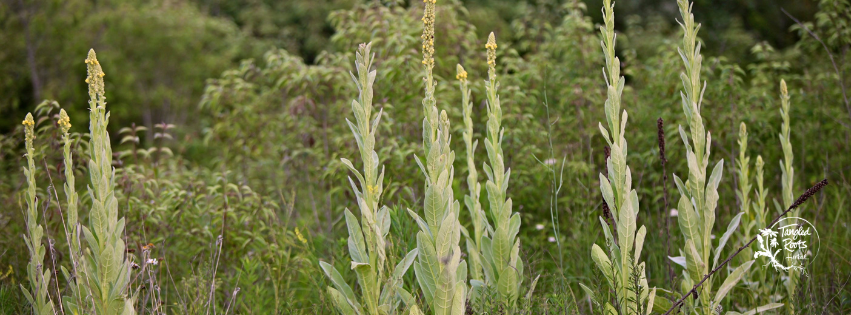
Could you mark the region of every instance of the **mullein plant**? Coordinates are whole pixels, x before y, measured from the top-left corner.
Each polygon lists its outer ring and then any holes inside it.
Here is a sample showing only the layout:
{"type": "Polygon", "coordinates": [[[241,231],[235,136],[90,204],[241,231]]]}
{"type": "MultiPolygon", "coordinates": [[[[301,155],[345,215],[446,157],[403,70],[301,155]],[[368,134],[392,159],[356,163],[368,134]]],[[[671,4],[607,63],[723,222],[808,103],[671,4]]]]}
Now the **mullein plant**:
{"type": "Polygon", "coordinates": [[[378,205],[383,191],[384,168],[379,169],[380,161],[375,150],[375,137],[383,111],[373,114],[373,86],[376,76],[376,70],[370,71],[374,57],[370,52],[371,44],[361,44],[356,54],[356,65],[357,77],[351,74],[359,92],[359,98],[352,101],[352,110],[355,116],[355,124],[346,119],[356,141],[364,164],[362,173],[356,169],[350,160],[344,158],[340,160],[355,174],[361,189],[349,176],[349,181],[357,200],[361,216],[360,223],[348,208],[344,211],[349,234],[348,247],[351,260],[351,269],[356,272],[361,294],[359,299],[339,272],[330,264],[320,261],[319,264],[334,286],[326,288],[334,305],[339,312],[346,315],[355,314],[396,314],[401,302],[416,309],[413,296],[402,287],[402,278],[416,257],[419,250],[413,249],[390,271],[386,270],[386,237],[389,232],[391,224],[389,208],[378,205]]]}
{"type": "MultiPolygon", "coordinates": [[[[490,215],[493,221],[493,231],[490,236],[482,236],[481,243],[481,250],[482,266],[485,277],[484,285],[495,286],[499,300],[510,308],[515,307],[523,280],[524,263],[520,257],[520,241],[517,235],[521,225],[521,220],[519,214],[512,211],[512,199],[507,197],[507,192],[511,170],[506,170],[504,163],[504,155],[502,145],[504,130],[501,125],[503,115],[498,94],[499,83],[497,79],[495,66],[497,45],[494,34],[490,33],[486,44],[488,71],[488,79],[485,83],[487,103],[487,122],[485,146],[489,161],[482,166],[488,178],[485,185],[489,203],[490,215]]],[[[534,281],[525,295],[529,297],[534,289],[534,281]]]]}
{"type": "Polygon", "coordinates": [[[458,220],[460,212],[460,203],[454,198],[453,185],[455,152],[450,149],[450,124],[445,110],[438,113],[434,92],[436,83],[433,76],[434,58],[434,44],[435,0],[425,0],[424,25],[422,37],[422,46],[425,88],[425,95],[422,103],[424,116],[423,121],[423,141],[425,164],[415,156],[416,160],[426,177],[423,214],[424,219],[412,210],[408,210],[421,229],[417,234],[417,246],[419,254],[414,265],[415,274],[426,301],[433,314],[462,315],[466,310],[467,285],[467,264],[461,257],[461,250],[459,244],[461,233],[461,226],[458,220]]]}
{"type": "Polygon", "coordinates": [[[65,181],[64,190],[66,197],[66,207],[65,214],[67,215],[65,227],[66,235],[70,253],[71,267],[70,271],[64,266],[60,267],[64,276],[68,280],[71,296],[63,297],[63,304],[68,305],[68,308],[72,310],[78,309],[83,303],[84,297],[80,296],[80,292],[84,292],[83,282],[78,282],[74,279],[79,273],[78,269],[81,265],[80,263],[82,255],[80,239],[81,227],[78,221],[78,195],[75,189],[75,179],[73,163],[73,156],[71,150],[73,141],[69,132],[71,127],[70,118],[64,109],[61,109],[58,122],[63,134],[63,152],[65,171],[65,181]]]}
{"type": "MultiPolygon", "coordinates": [[[[780,91],[781,107],[780,112],[782,120],[781,131],[778,137],[785,157],[779,162],[781,170],[782,198],[782,209],[775,199],[775,205],[779,212],[789,208],[795,201],[793,194],[794,179],[795,171],[793,165],[794,155],[792,149],[790,129],[790,98],[785,80],[781,79],[780,86],[780,91]]],[[[796,292],[801,271],[791,268],[787,271],[787,279],[785,284],[787,296],[792,297],[796,292]]],[[[801,209],[797,208],[790,213],[790,217],[799,218],[801,213],[801,209]]],[[[787,307],[793,312],[793,303],[787,303],[787,307]]],[[[783,252],[790,256],[799,254],[797,251],[790,254],[785,251],[783,252]]]]}
{"type": "Polygon", "coordinates": [[[456,77],[459,81],[460,90],[462,94],[462,107],[464,123],[464,129],[462,135],[466,148],[466,152],[468,172],[467,181],[469,194],[464,197],[464,202],[470,214],[473,227],[473,234],[468,236],[466,245],[469,259],[468,270],[469,268],[469,276],[472,281],[476,281],[478,288],[484,283],[484,274],[482,268],[481,252],[482,238],[488,236],[493,229],[489,224],[485,213],[480,203],[481,189],[481,185],[478,180],[478,175],[475,163],[475,152],[479,140],[473,141],[473,130],[471,92],[468,86],[467,73],[461,65],[457,65],[457,72],[456,77]]]}
{"type": "MultiPolygon", "coordinates": [[[[639,211],[639,202],[636,190],[631,187],[632,178],[630,169],[626,162],[627,152],[627,142],[624,136],[628,115],[625,109],[621,117],[621,100],[625,79],[620,72],[620,60],[615,55],[616,35],[614,31],[614,5],[611,0],[605,0],[603,10],[605,25],[600,27],[602,39],[601,43],[605,57],[605,66],[603,72],[607,87],[607,99],[604,104],[608,130],[601,122],[598,126],[611,151],[606,161],[609,176],[600,173],[600,189],[610,213],[616,232],[616,239],[610,229],[607,218],[599,217],[606,239],[607,251],[596,244],[592,245],[591,256],[615,293],[616,305],[605,303],[605,313],[618,314],[649,314],[654,304],[655,288],[649,288],[644,271],[644,262],[639,262],[644,241],[647,232],[644,226],[637,228],[636,222],[639,211]]],[[[591,293],[590,289],[583,285],[587,292],[591,293]]]]}
{"type": "MultiPolygon", "coordinates": [[[[764,163],[761,156],[757,156],[756,163],[756,175],[757,186],[754,192],[756,200],[751,200],[750,195],[753,188],[750,178],[750,158],[747,154],[747,146],[748,136],[746,124],[741,121],[739,131],[739,155],[737,161],[737,173],[739,177],[739,188],[737,192],[741,202],[742,214],[740,225],[744,228],[736,235],[742,240],[740,245],[744,245],[769,222],[765,212],[765,199],[766,193],[764,185],[764,163]]],[[[765,268],[758,268],[745,274],[743,280],[749,289],[751,297],[756,301],[769,303],[759,309],[766,310],[781,307],[784,305],[777,303],[777,296],[772,293],[773,287],[771,282],[766,281],[767,274],[765,268]]],[[[746,260],[753,256],[753,250],[748,247],[742,250],[739,256],[746,260]]]]}
{"type": "MultiPolygon", "coordinates": [[[[738,190],[736,193],[739,198],[742,215],[740,223],[743,227],[741,234],[743,240],[749,240],[752,236],[752,232],[758,227],[758,223],[760,219],[755,211],[752,211],[750,199],[750,195],[752,187],[750,181],[750,158],[747,154],[747,146],[748,138],[747,127],[745,123],[741,121],[739,129],[739,137],[737,141],[739,148],[739,155],[736,162],[738,179],[738,190]]],[[[752,250],[749,248],[742,250],[742,257],[751,257],[752,250]]]]}
{"type": "Polygon", "coordinates": [[[27,267],[27,276],[31,286],[29,290],[21,284],[22,291],[33,309],[33,313],[40,315],[55,314],[54,305],[48,294],[48,286],[51,281],[51,271],[44,266],[44,258],[46,250],[42,242],[44,231],[43,227],[38,224],[38,198],[36,192],[35,170],[33,141],[35,136],[34,127],[35,123],[32,114],[28,113],[23,123],[25,132],[25,143],[27,166],[23,169],[28,185],[25,195],[27,206],[26,219],[27,234],[23,236],[31,257],[27,267]]]}
{"type": "MultiPolygon", "coordinates": [[[[132,297],[128,297],[128,285],[130,281],[131,266],[123,239],[125,224],[124,218],[119,218],[117,201],[114,190],[115,181],[114,177],[115,173],[112,163],[112,151],[107,127],[109,119],[109,114],[106,109],[106,102],[104,86],[104,73],[98,61],[94,50],[90,50],[86,61],[88,75],[85,81],[88,85],[90,101],[90,130],[91,138],[89,147],[91,159],[88,166],[91,183],[89,190],[92,206],[89,216],[89,226],[82,226],[82,233],[88,247],[84,250],[76,280],[79,286],[85,288],[86,292],[77,292],[93,302],[94,314],[135,314],[132,297]]],[[[73,299],[66,299],[68,307],[72,312],[85,313],[91,311],[83,305],[75,304],[73,299]]]]}
{"type": "Polygon", "coordinates": [[[700,53],[701,44],[696,41],[699,25],[695,23],[689,0],[678,0],[678,6],[683,20],[681,24],[684,31],[683,46],[679,51],[685,66],[685,71],[680,76],[685,94],[681,92],[682,106],[689,129],[690,135],[680,125],[679,132],[686,148],[689,174],[685,184],[677,175],[673,176],[680,195],[678,206],[678,222],[684,237],[685,243],[681,251],[683,256],[670,258],[685,268],[680,288],[684,294],[695,288],[695,294],[684,303],[687,312],[707,315],[716,313],[722,308],[721,303],[729,292],[750,268],[754,261],[750,260],[742,264],[731,272],[716,291],[713,287],[713,277],[710,273],[718,264],[727,241],[738,226],[742,212],[734,216],[713,252],[712,236],[715,223],[715,212],[719,197],[717,190],[721,180],[723,171],[723,159],[717,163],[707,181],[706,175],[710,156],[711,134],[706,132],[700,112],[705,84],[700,79],[702,57],[700,53]],[[694,287],[702,281],[705,276],[709,277],[699,288],[694,287]]]}

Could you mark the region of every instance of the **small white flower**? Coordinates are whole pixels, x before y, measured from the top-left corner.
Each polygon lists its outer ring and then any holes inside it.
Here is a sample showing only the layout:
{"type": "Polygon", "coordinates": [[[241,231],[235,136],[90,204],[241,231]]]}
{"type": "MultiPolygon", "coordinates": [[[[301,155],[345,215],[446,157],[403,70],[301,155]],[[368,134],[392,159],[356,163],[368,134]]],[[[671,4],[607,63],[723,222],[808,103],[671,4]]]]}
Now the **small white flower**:
{"type": "Polygon", "coordinates": [[[151,264],[156,265],[158,264],[158,260],[155,258],[151,259],[147,259],[146,264],[151,264]]]}
{"type": "Polygon", "coordinates": [[[542,224],[536,224],[535,229],[538,230],[542,230],[544,229],[544,225],[542,224]]]}
{"type": "Polygon", "coordinates": [[[551,237],[553,236],[549,237],[548,236],[548,241],[552,243],[555,242],[556,242],[556,241],[555,237],[551,237]]]}
{"type": "Polygon", "coordinates": [[[552,158],[548,159],[547,158],[544,162],[545,165],[552,165],[556,164],[557,160],[552,158]]]}
{"type": "Polygon", "coordinates": [[[670,217],[678,217],[678,211],[675,209],[671,209],[670,212],[670,217]]]}

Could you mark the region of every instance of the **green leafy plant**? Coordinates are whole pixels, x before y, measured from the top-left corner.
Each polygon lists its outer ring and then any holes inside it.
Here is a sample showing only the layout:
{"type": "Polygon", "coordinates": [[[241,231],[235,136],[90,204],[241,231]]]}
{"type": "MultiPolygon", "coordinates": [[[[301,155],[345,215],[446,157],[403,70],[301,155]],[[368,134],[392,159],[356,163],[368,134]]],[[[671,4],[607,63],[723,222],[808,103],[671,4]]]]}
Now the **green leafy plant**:
{"type": "Polygon", "coordinates": [[[679,52],[685,65],[685,71],[679,75],[682,80],[684,93],[681,92],[682,106],[689,129],[689,135],[680,125],[679,132],[686,149],[689,173],[685,184],[678,176],[674,176],[675,182],[680,194],[677,210],[680,229],[683,234],[685,242],[682,252],[684,256],[670,258],[675,262],[685,268],[681,285],[683,294],[694,292],[694,299],[686,299],[685,308],[705,315],[713,314],[730,291],[750,268],[754,261],[747,261],[732,271],[717,290],[713,290],[713,275],[709,273],[718,264],[727,241],[738,226],[743,212],[738,213],[730,222],[725,233],[719,238],[717,246],[713,248],[712,236],[719,196],[718,191],[723,171],[723,159],[717,163],[708,179],[706,177],[710,154],[711,134],[706,132],[703,119],[700,113],[706,83],[700,80],[702,57],[700,53],[701,44],[697,42],[697,32],[700,26],[695,23],[689,0],[678,0],[679,9],[683,20],[681,24],[684,32],[683,45],[679,52]],[[705,276],[710,277],[704,282],[705,276]]]}
{"type": "Polygon", "coordinates": [[[468,173],[467,178],[468,195],[464,195],[464,203],[470,214],[473,228],[472,236],[468,232],[466,245],[469,259],[468,267],[470,279],[483,283],[485,278],[483,273],[481,252],[482,238],[487,236],[493,229],[488,222],[486,214],[482,208],[480,200],[481,194],[481,185],[478,180],[478,174],[475,162],[475,152],[479,140],[473,140],[473,120],[472,116],[473,106],[467,78],[468,74],[460,64],[456,67],[456,77],[459,81],[459,85],[462,97],[462,107],[464,126],[462,136],[466,149],[466,160],[468,173]]]}
{"type": "Polygon", "coordinates": [[[351,186],[356,196],[361,214],[360,222],[347,208],[344,212],[349,234],[348,245],[351,261],[351,269],[356,271],[361,291],[361,299],[357,298],[340,273],[330,264],[320,261],[319,264],[335,287],[328,287],[328,293],[337,309],[341,314],[394,314],[402,300],[407,305],[414,305],[413,297],[402,286],[402,277],[413,262],[418,253],[417,249],[411,250],[399,263],[391,273],[385,270],[386,255],[385,250],[386,239],[391,223],[389,209],[385,206],[379,207],[379,202],[383,187],[384,168],[379,171],[380,161],[375,151],[375,136],[383,111],[378,111],[373,120],[373,85],[376,75],[376,70],[370,70],[374,56],[370,53],[371,44],[361,44],[356,54],[356,64],[357,78],[352,74],[359,92],[359,98],[352,101],[352,110],[355,116],[355,124],[346,119],[359,148],[364,165],[362,173],[356,169],[350,160],[343,158],[342,162],[355,174],[361,189],[350,179],[351,186]]]}
{"type": "MultiPolygon", "coordinates": [[[[785,80],[780,80],[780,95],[781,105],[780,112],[782,120],[781,131],[778,135],[784,157],[779,161],[781,172],[782,202],[782,209],[775,199],[775,204],[779,212],[790,207],[795,202],[793,194],[795,170],[793,165],[794,155],[791,142],[790,103],[790,98],[785,80]]],[[[787,279],[785,284],[787,296],[791,297],[796,293],[800,276],[800,270],[792,268],[787,271],[787,279]]],[[[801,213],[801,208],[796,208],[791,214],[792,217],[800,217],[801,213]]],[[[793,303],[786,303],[792,312],[794,312],[793,303]]],[[[789,255],[794,255],[798,252],[790,253],[783,251],[789,255]]]]}
{"type": "Polygon", "coordinates": [[[68,306],[73,310],[75,306],[83,305],[84,297],[80,293],[85,291],[84,282],[79,282],[74,279],[76,275],[80,274],[81,259],[82,255],[80,242],[81,226],[78,221],[78,195],[75,188],[76,184],[72,151],[73,140],[69,131],[71,127],[70,118],[64,109],[60,110],[58,123],[62,131],[63,143],[63,155],[65,167],[65,179],[64,190],[66,197],[66,204],[65,213],[67,216],[65,225],[66,237],[71,263],[71,270],[69,271],[65,266],[61,266],[62,273],[67,280],[69,285],[70,296],[63,297],[63,304],[68,306]]]}
{"type": "Polygon", "coordinates": [[[417,260],[414,264],[415,274],[426,301],[433,314],[462,315],[466,312],[467,286],[467,262],[461,259],[461,250],[459,244],[461,236],[461,226],[458,220],[460,212],[460,203],[455,199],[453,189],[455,152],[450,148],[451,135],[448,115],[445,110],[439,113],[436,105],[435,90],[436,83],[433,75],[434,61],[434,46],[435,0],[425,0],[424,25],[422,43],[425,89],[425,96],[422,102],[423,110],[423,141],[425,164],[415,156],[417,162],[426,178],[423,209],[424,219],[408,208],[409,213],[421,228],[417,235],[417,260]]]}
{"type": "Polygon", "coordinates": [[[41,315],[54,314],[54,305],[48,294],[48,287],[51,282],[51,274],[50,269],[44,266],[45,247],[41,242],[45,232],[43,227],[38,223],[39,213],[36,191],[35,170],[33,140],[35,135],[34,128],[35,124],[32,114],[28,113],[23,123],[25,131],[25,139],[27,166],[23,168],[27,181],[26,199],[27,207],[26,225],[28,234],[23,236],[30,253],[30,258],[27,268],[27,276],[30,283],[30,290],[26,289],[22,283],[21,288],[33,309],[33,313],[41,315]]]}
{"type": "MultiPolygon", "coordinates": [[[[520,251],[520,241],[517,237],[521,223],[520,215],[512,210],[512,199],[507,197],[507,191],[511,172],[505,168],[505,157],[502,146],[504,131],[501,125],[503,116],[498,93],[499,84],[496,74],[496,50],[497,46],[494,34],[490,33],[486,44],[488,69],[488,79],[485,83],[487,95],[487,126],[485,144],[489,163],[485,163],[483,167],[488,179],[485,186],[487,191],[491,217],[494,223],[492,237],[483,236],[481,250],[484,271],[487,285],[495,285],[500,299],[507,307],[511,308],[515,306],[520,293],[520,288],[523,281],[523,260],[519,257],[520,251]]],[[[534,289],[534,285],[528,290],[527,297],[534,289]]],[[[474,281],[473,287],[478,286],[474,281]]]]}
{"type": "MultiPolygon", "coordinates": [[[[115,172],[112,165],[112,151],[107,127],[109,120],[109,114],[106,110],[106,102],[104,86],[104,74],[98,61],[94,50],[90,50],[86,61],[88,72],[86,80],[89,89],[90,121],[90,130],[91,138],[89,148],[91,157],[88,168],[90,175],[91,185],[89,191],[92,203],[88,226],[83,226],[82,231],[88,247],[84,251],[77,280],[78,284],[83,283],[86,291],[82,294],[92,301],[94,312],[98,314],[135,314],[132,299],[127,297],[127,290],[130,280],[130,262],[126,254],[123,238],[126,221],[118,216],[118,202],[114,191],[115,179],[115,172]]],[[[67,299],[66,308],[83,313],[89,307],[75,304],[72,299],[67,299]]]]}
{"type": "MultiPolygon", "coordinates": [[[[639,213],[639,201],[637,191],[632,188],[632,174],[627,162],[627,142],[625,137],[628,115],[625,109],[621,117],[621,101],[625,79],[620,72],[620,60],[615,54],[616,35],[614,31],[614,4],[609,0],[605,0],[603,9],[605,25],[600,27],[603,51],[605,58],[604,77],[607,87],[606,91],[605,111],[608,129],[599,122],[599,129],[610,148],[610,154],[606,160],[608,178],[601,172],[599,176],[600,187],[606,206],[610,211],[615,233],[610,230],[608,213],[604,213],[605,217],[599,217],[608,250],[606,251],[596,244],[592,246],[591,257],[605,277],[609,285],[615,292],[615,306],[607,302],[603,306],[606,313],[629,314],[649,314],[654,304],[656,288],[649,288],[644,270],[644,263],[639,261],[647,232],[643,225],[637,228],[637,217],[639,213]]],[[[592,290],[583,285],[587,293],[594,295],[592,290]]]]}

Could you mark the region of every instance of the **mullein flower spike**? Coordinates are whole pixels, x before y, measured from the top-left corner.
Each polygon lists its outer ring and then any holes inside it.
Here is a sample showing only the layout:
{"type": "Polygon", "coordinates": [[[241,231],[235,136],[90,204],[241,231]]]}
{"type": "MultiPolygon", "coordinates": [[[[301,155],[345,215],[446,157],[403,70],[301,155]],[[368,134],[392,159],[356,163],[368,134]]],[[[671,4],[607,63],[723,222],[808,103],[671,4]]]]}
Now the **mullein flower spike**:
{"type": "MultiPolygon", "coordinates": [[[[485,144],[488,160],[483,166],[487,179],[485,186],[490,204],[491,219],[493,218],[493,230],[490,236],[482,237],[481,252],[483,269],[485,276],[485,284],[489,286],[495,286],[499,298],[509,307],[515,307],[523,280],[524,263],[520,256],[520,240],[517,236],[521,225],[521,220],[518,213],[513,212],[512,199],[507,197],[507,191],[511,172],[504,165],[505,157],[502,146],[502,138],[504,130],[501,125],[503,115],[498,94],[499,84],[497,80],[495,65],[497,46],[494,33],[490,33],[485,47],[487,51],[488,65],[488,79],[485,83],[487,103],[487,124],[485,144]]],[[[529,297],[534,288],[534,281],[525,295],[529,297]]]]}
{"type": "MultiPolygon", "coordinates": [[[[713,244],[713,233],[719,196],[718,191],[723,173],[723,159],[716,164],[711,173],[707,172],[710,158],[711,134],[706,131],[701,114],[703,95],[706,85],[700,78],[702,58],[700,53],[701,45],[697,40],[697,35],[700,25],[695,23],[692,7],[688,0],[677,0],[682,19],[683,46],[678,49],[685,67],[680,76],[683,86],[681,94],[682,108],[689,130],[688,135],[682,125],[678,129],[686,149],[689,172],[685,182],[675,175],[674,180],[680,194],[678,205],[678,221],[685,243],[681,251],[685,257],[676,257],[671,259],[684,267],[681,285],[684,294],[688,292],[718,265],[726,242],[736,230],[744,211],[736,214],[728,225],[725,233],[717,241],[717,246],[713,244]]],[[[713,287],[715,274],[694,291],[697,298],[692,302],[688,302],[685,307],[699,314],[707,315],[712,314],[716,308],[750,268],[754,261],[750,260],[735,268],[716,291],[713,287]]]]}
{"type": "Polygon", "coordinates": [[[469,263],[469,273],[473,289],[470,300],[472,301],[478,298],[478,289],[482,288],[485,278],[482,268],[482,258],[480,254],[482,247],[482,238],[488,235],[488,231],[493,229],[489,224],[480,202],[481,190],[481,184],[479,183],[475,160],[475,152],[478,142],[473,140],[473,124],[472,115],[473,105],[471,101],[471,92],[469,88],[467,78],[468,74],[461,65],[457,65],[456,70],[462,97],[462,107],[464,126],[462,137],[465,142],[468,174],[467,179],[467,186],[469,194],[464,197],[464,203],[469,212],[473,227],[473,234],[469,236],[466,243],[469,263]]]}
{"type": "MultiPolygon", "coordinates": [[[[792,148],[791,137],[790,104],[790,98],[785,80],[781,79],[780,86],[780,95],[781,105],[780,112],[782,120],[781,132],[778,136],[784,156],[780,162],[782,190],[782,204],[784,208],[790,208],[794,203],[793,197],[795,170],[793,165],[794,155],[792,148]]],[[[787,294],[791,296],[796,293],[800,276],[800,271],[793,269],[788,270],[787,279],[785,283],[787,294]]],[[[801,217],[801,210],[796,207],[791,213],[791,217],[801,217]]],[[[794,313],[793,303],[788,303],[787,307],[790,312],[794,313]]],[[[803,254],[798,252],[794,252],[788,256],[803,254]]],[[[779,206],[777,210],[782,210],[779,206]]]]}
{"type": "Polygon", "coordinates": [[[38,224],[39,213],[38,208],[38,199],[36,191],[35,166],[33,141],[35,137],[34,127],[35,123],[30,112],[23,122],[25,134],[25,144],[27,163],[24,171],[27,182],[27,188],[25,197],[27,206],[26,221],[27,234],[23,236],[31,257],[27,267],[27,276],[30,283],[30,289],[25,288],[21,283],[22,291],[33,309],[33,313],[40,315],[54,314],[54,305],[48,294],[48,287],[51,281],[52,272],[44,266],[44,258],[46,251],[42,241],[44,230],[42,226],[38,224]]]}
{"type": "MultiPolygon", "coordinates": [[[[455,199],[452,187],[454,172],[453,165],[456,153],[450,148],[450,123],[446,111],[440,111],[439,116],[434,93],[435,85],[432,71],[434,64],[434,43],[435,1],[427,0],[425,6],[423,30],[423,49],[425,77],[425,95],[423,101],[423,142],[425,165],[419,158],[415,157],[426,178],[422,218],[415,211],[408,209],[409,213],[421,229],[417,234],[417,246],[419,254],[414,265],[415,275],[427,303],[434,314],[447,315],[463,315],[466,309],[467,287],[467,262],[461,259],[461,250],[459,244],[461,236],[461,226],[458,220],[461,204],[455,199]]],[[[464,82],[467,75],[459,73],[457,77],[464,82]]]]}
{"type": "MultiPolygon", "coordinates": [[[[351,269],[355,271],[361,291],[360,298],[356,297],[353,289],[345,281],[342,275],[330,264],[320,261],[320,266],[333,285],[326,288],[335,308],[343,315],[364,314],[374,315],[395,314],[401,301],[409,307],[415,306],[416,301],[413,296],[402,287],[403,277],[417,255],[418,249],[411,250],[392,270],[387,270],[385,249],[386,245],[386,238],[391,226],[389,207],[378,205],[383,191],[384,169],[375,150],[377,127],[383,112],[374,113],[373,101],[373,86],[376,76],[376,70],[371,70],[374,57],[371,52],[371,44],[361,44],[356,54],[356,68],[357,76],[351,74],[359,93],[358,98],[352,101],[351,107],[355,117],[354,123],[346,119],[358,146],[363,164],[363,172],[355,168],[350,160],[341,157],[342,163],[354,174],[357,181],[349,178],[361,215],[360,220],[347,208],[344,214],[349,235],[348,244],[351,269]]],[[[298,232],[297,236],[302,243],[306,243],[306,239],[298,232]]]]}
{"type": "MultiPolygon", "coordinates": [[[[114,192],[115,172],[112,166],[112,151],[107,127],[109,120],[109,114],[106,110],[106,102],[104,84],[104,73],[94,51],[90,50],[86,60],[90,102],[90,132],[91,136],[89,169],[92,205],[89,217],[89,224],[81,229],[89,247],[84,253],[86,259],[81,259],[79,271],[82,277],[78,283],[86,283],[85,289],[89,292],[79,292],[83,296],[91,296],[96,314],[134,314],[133,299],[129,297],[127,290],[130,280],[131,265],[130,260],[126,255],[126,247],[123,240],[125,220],[118,217],[118,202],[114,192]]],[[[71,305],[72,309],[83,308],[83,305],[71,305]]]]}
{"type": "MultiPolygon", "coordinates": [[[[603,71],[607,90],[607,99],[603,105],[609,131],[600,123],[599,128],[608,145],[604,150],[608,174],[599,173],[600,188],[603,196],[603,216],[599,218],[606,240],[607,250],[603,250],[599,245],[593,244],[591,250],[591,257],[606,279],[608,284],[614,291],[618,302],[617,307],[607,302],[605,308],[607,313],[648,315],[654,304],[656,288],[649,288],[644,271],[644,263],[639,261],[646,232],[645,226],[638,227],[636,222],[639,211],[639,202],[636,190],[631,187],[631,170],[626,164],[627,144],[624,131],[628,117],[627,112],[623,110],[622,121],[620,110],[624,79],[620,74],[620,60],[615,54],[615,44],[613,4],[610,0],[605,0],[603,9],[605,25],[600,27],[605,64],[603,71]],[[616,234],[613,233],[608,224],[609,214],[616,234]]],[[[593,290],[582,284],[583,289],[593,297],[593,290]]]]}

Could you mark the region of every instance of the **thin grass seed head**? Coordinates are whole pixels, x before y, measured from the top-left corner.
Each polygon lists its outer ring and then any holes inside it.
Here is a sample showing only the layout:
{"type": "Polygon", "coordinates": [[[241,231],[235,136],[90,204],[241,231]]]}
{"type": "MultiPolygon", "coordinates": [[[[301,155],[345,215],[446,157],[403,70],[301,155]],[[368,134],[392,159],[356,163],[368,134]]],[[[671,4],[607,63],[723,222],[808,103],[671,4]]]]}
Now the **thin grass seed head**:
{"type": "Polygon", "coordinates": [[[808,189],[805,193],[800,196],[796,200],[792,205],[791,208],[796,208],[801,205],[823,188],[828,185],[828,180],[824,179],[812,187],[808,189]]]}
{"type": "Polygon", "coordinates": [[[657,140],[659,148],[660,158],[663,163],[667,163],[666,152],[665,134],[664,129],[664,122],[662,118],[658,118],[657,123],[657,140]]]}

